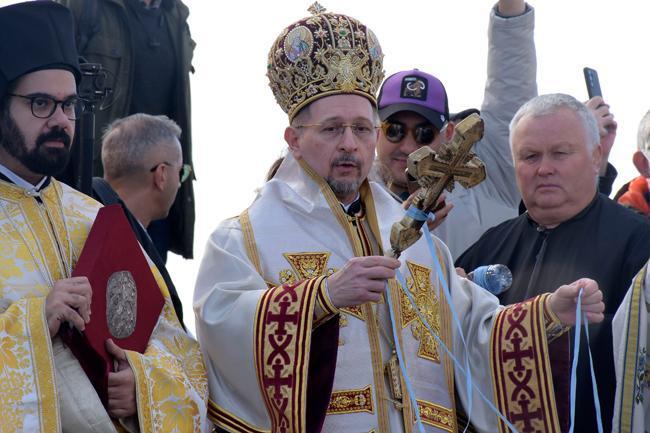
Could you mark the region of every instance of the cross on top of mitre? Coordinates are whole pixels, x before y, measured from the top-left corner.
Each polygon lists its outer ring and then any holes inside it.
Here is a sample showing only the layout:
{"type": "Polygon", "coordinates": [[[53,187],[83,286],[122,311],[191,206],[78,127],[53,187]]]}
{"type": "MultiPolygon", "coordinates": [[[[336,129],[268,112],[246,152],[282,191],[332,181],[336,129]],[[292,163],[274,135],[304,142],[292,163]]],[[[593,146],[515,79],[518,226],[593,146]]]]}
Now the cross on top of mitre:
{"type": "Polygon", "coordinates": [[[322,6],[319,2],[315,2],[308,8],[308,12],[309,12],[313,15],[317,15],[326,11],[326,8],[322,6]]]}

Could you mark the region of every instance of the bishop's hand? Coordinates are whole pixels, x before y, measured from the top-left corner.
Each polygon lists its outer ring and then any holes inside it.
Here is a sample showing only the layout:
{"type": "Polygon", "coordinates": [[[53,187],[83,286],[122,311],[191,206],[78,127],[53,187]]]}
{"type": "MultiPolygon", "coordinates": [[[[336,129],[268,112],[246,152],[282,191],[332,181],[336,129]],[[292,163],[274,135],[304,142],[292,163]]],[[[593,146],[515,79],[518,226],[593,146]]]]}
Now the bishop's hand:
{"type": "Polygon", "coordinates": [[[62,323],[68,322],[82,332],[85,328],[85,324],[90,321],[92,292],[90,284],[86,277],[74,277],[56,281],[52,289],[46,298],[45,305],[45,314],[51,338],[56,336],[62,323]]]}
{"type": "Polygon", "coordinates": [[[351,259],[339,270],[328,277],[328,292],[331,302],[338,308],[354,306],[368,302],[379,302],[387,280],[395,277],[395,270],[401,265],[398,260],[390,257],[378,256],[368,256],[366,257],[356,257],[351,259]]]}
{"type": "Polygon", "coordinates": [[[589,323],[596,323],[601,322],[604,318],[604,312],[605,306],[603,300],[603,294],[599,289],[596,281],[586,278],[582,278],[568,285],[561,286],[547,298],[548,305],[562,323],[564,325],[574,325],[576,322],[576,307],[579,294],[581,287],[583,291],[581,303],[581,308],[582,312],[586,313],[586,318],[589,323]]]}

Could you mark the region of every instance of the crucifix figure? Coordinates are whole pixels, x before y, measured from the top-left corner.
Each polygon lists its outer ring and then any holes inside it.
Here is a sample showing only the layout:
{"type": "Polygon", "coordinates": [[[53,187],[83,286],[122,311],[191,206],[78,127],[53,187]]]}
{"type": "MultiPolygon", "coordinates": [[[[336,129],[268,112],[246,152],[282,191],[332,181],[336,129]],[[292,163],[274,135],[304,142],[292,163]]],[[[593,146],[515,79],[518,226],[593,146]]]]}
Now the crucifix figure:
{"type": "MultiPolygon", "coordinates": [[[[457,180],[464,188],[474,187],[485,179],[486,173],[484,164],[471,150],[473,145],[482,137],[484,128],[482,119],[475,112],[456,125],[454,136],[449,143],[443,143],[435,152],[429,146],[424,146],[409,155],[407,165],[407,174],[416,180],[420,188],[413,200],[411,206],[424,214],[428,214],[432,210],[441,194],[445,189],[451,192],[457,180]]],[[[389,254],[396,258],[407,248],[418,240],[421,235],[420,228],[427,221],[409,210],[402,220],[393,224],[391,232],[391,250],[389,254]]]]}

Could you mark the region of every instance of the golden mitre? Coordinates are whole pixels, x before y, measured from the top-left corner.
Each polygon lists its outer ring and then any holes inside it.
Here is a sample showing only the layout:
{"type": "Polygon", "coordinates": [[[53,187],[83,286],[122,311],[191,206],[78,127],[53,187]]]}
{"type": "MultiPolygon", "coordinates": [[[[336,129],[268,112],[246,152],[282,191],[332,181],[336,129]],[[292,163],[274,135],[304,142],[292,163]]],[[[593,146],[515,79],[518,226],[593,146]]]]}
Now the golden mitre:
{"type": "Polygon", "coordinates": [[[288,115],[290,121],[306,105],[322,97],[343,93],[358,94],[367,98],[376,106],[376,94],[384,77],[383,64],[383,54],[377,38],[371,30],[354,18],[340,14],[328,13],[317,2],[308,9],[313,15],[292,24],[283,30],[274,43],[269,53],[267,74],[270,86],[278,103],[288,115]]]}

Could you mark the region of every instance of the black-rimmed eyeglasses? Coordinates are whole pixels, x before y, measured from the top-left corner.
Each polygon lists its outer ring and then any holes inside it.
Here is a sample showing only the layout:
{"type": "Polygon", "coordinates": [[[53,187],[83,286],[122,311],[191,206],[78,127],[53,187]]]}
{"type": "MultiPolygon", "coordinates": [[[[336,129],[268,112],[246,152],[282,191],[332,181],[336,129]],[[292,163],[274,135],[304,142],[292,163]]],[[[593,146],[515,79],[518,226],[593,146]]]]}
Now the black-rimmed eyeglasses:
{"type": "Polygon", "coordinates": [[[71,96],[63,100],[58,100],[51,96],[46,94],[42,94],[24,95],[8,93],[7,95],[9,96],[22,98],[30,101],[30,106],[32,114],[37,118],[46,119],[52,116],[60,104],[63,112],[69,120],[77,120],[83,111],[83,104],[81,99],[77,96],[71,96]]]}

